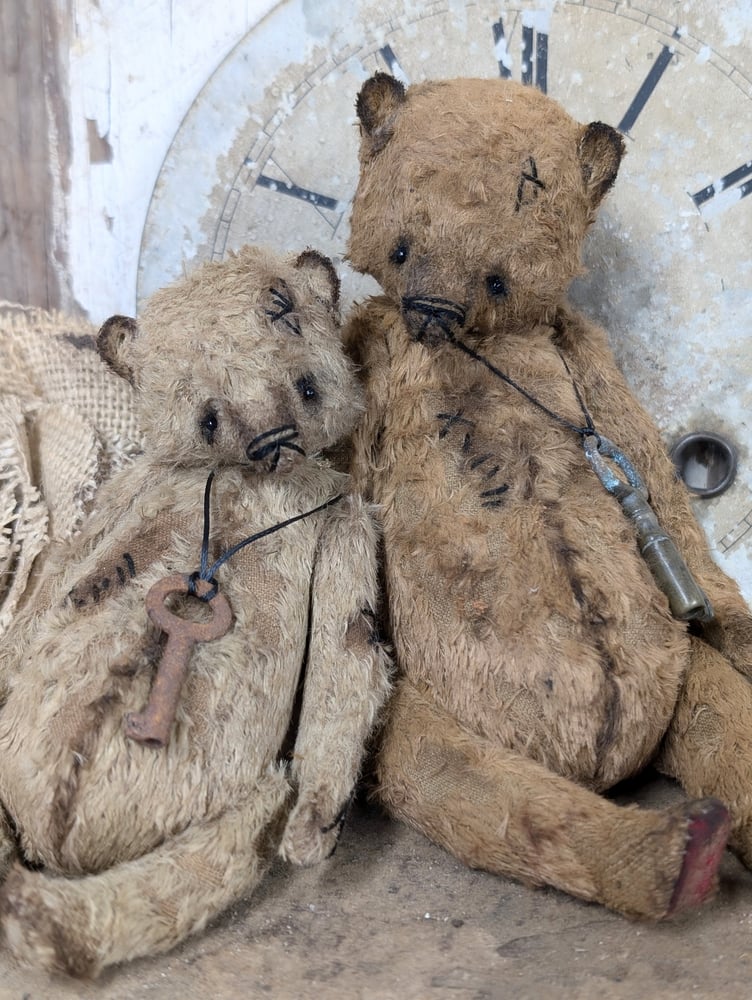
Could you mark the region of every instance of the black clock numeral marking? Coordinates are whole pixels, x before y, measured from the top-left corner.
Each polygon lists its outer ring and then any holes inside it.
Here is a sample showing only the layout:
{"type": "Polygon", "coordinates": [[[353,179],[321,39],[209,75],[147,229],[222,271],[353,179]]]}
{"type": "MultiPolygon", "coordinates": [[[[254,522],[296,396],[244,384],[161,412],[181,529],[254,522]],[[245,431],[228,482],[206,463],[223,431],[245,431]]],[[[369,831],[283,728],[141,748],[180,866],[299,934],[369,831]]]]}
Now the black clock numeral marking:
{"type": "Polygon", "coordinates": [[[523,25],[522,34],[523,40],[522,63],[522,83],[536,86],[546,94],[547,91],[548,38],[548,34],[536,30],[532,27],[523,25]],[[533,71],[535,75],[533,80],[533,71]]]}
{"type": "MultiPolygon", "coordinates": [[[[300,201],[311,206],[331,229],[333,237],[347,210],[347,204],[336,198],[302,187],[294,182],[271,156],[266,161],[255,181],[256,186],[300,201]],[[271,166],[276,176],[267,172],[271,166]]],[[[248,165],[252,166],[251,161],[247,160],[248,165]]]]}
{"type": "MultiPolygon", "coordinates": [[[[522,34],[522,52],[521,83],[529,85],[535,84],[542,92],[547,93],[548,42],[550,37],[547,32],[537,30],[533,25],[525,24],[523,19],[522,34]]],[[[510,55],[502,17],[492,24],[494,49],[501,77],[507,79],[511,78],[513,61],[510,55]]]]}
{"type": "Polygon", "coordinates": [[[382,57],[392,75],[406,85],[410,82],[391,46],[387,44],[379,49],[379,53],[382,57]]]}
{"type": "Polygon", "coordinates": [[[712,215],[717,214],[752,193],[752,159],[717,180],[691,195],[692,200],[699,211],[704,215],[712,215]]]}
{"type": "Polygon", "coordinates": [[[337,211],[341,203],[336,199],[301,187],[289,181],[278,180],[261,173],[256,180],[257,185],[266,189],[287,195],[309,203],[317,207],[337,211]]]}
{"type": "MultiPolygon", "coordinates": [[[[619,130],[623,133],[629,133],[652,95],[671,61],[675,53],[675,49],[670,46],[664,45],[661,51],[651,67],[646,77],[618,126],[619,130]]],[[[678,37],[678,32],[674,31],[674,37],[678,37]]]]}
{"type": "Polygon", "coordinates": [[[509,55],[506,40],[504,29],[503,21],[500,17],[498,21],[493,23],[492,28],[493,32],[494,50],[496,55],[499,68],[499,73],[501,77],[507,79],[511,78],[511,59],[509,55]]]}

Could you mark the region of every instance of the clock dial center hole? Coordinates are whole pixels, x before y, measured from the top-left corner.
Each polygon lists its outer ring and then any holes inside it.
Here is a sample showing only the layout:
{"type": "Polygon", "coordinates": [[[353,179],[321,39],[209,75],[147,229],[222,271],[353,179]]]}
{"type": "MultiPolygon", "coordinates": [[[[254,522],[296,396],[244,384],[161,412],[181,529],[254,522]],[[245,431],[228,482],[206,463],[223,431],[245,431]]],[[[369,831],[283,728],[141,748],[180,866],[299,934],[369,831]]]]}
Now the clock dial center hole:
{"type": "Polygon", "coordinates": [[[692,432],[679,439],[671,449],[670,454],[679,475],[691,492],[700,498],[710,498],[720,495],[728,489],[734,480],[737,466],[736,450],[723,436],[710,432],[692,432]]]}

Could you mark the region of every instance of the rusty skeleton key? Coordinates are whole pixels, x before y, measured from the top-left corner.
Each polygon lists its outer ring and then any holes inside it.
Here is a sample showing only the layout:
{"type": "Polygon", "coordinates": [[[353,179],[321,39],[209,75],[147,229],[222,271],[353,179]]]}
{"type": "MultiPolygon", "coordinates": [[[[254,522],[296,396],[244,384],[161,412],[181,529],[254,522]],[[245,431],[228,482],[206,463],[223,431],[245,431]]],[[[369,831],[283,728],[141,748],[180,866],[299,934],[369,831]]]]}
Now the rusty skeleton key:
{"type": "Polygon", "coordinates": [[[213,574],[234,555],[244,547],[328,508],[344,498],[340,493],[315,507],[255,533],[228,549],[210,567],[208,554],[210,527],[210,498],[214,472],[210,472],[204,492],[204,529],[201,550],[201,570],[191,575],[173,574],[155,583],[147,593],[146,606],[150,619],[169,637],[154,679],[148,704],[142,712],[127,714],[124,721],[125,734],[129,738],[149,747],[162,748],[168,743],[182,687],[195,643],[211,641],[226,634],[232,622],[232,611],[228,599],[218,591],[213,574]],[[173,594],[192,596],[208,604],[213,614],[208,622],[198,623],[183,619],[166,607],[166,599],[173,594]]]}
{"type": "Polygon", "coordinates": [[[148,592],[146,606],[150,618],[169,637],[157,670],[147,706],[140,713],[128,713],[125,718],[125,733],[127,737],[152,748],[162,748],[168,743],[181,691],[194,645],[198,642],[207,642],[225,635],[229,629],[232,621],[232,611],[226,596],[217,592],[207,601],[207,595],[215,588],[210,580],[195,579],[192,590],[191,577],[181,574],[174,574],[155,583],[148,592]],[[210,620],[200,623],[180,618],[166,606],[166,599],[173,594],[192,595],[206,602],[213,613],[210,620]]]}

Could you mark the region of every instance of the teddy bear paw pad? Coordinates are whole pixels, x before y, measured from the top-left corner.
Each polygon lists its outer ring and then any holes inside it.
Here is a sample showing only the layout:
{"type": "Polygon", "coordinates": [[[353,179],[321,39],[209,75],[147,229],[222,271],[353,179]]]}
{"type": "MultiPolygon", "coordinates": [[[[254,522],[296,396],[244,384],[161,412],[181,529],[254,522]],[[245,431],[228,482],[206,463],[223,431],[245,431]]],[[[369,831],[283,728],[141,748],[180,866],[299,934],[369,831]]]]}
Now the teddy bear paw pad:
{"type": "Polygon", "coordinates": [[[730,818],[728,810],[719,800],[705,799],[691,804],[688,809],[687,841],[682,866],[666,916],[671,917],[685,910],[698,907],[714,894],[717,884],[717,874],[730,832],[730,818]]]}

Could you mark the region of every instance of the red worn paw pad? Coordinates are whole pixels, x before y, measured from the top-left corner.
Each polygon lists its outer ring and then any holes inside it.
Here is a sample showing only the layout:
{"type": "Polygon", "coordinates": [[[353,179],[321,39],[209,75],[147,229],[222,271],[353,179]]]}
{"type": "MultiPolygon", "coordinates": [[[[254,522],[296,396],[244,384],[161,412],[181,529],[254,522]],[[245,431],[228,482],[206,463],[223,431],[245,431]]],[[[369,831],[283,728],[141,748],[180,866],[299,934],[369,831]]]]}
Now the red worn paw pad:
{"type": "Polygon", "coordinates": [[[718,871],[730,831],[730,818],[728,810],[720,801],[713,799],[704,799],[691,804],[688,809],[687,841],[682,866],[666,916],[671,917],[685,910],[698,907],[713,895],[717,887],[718,871]]]}

